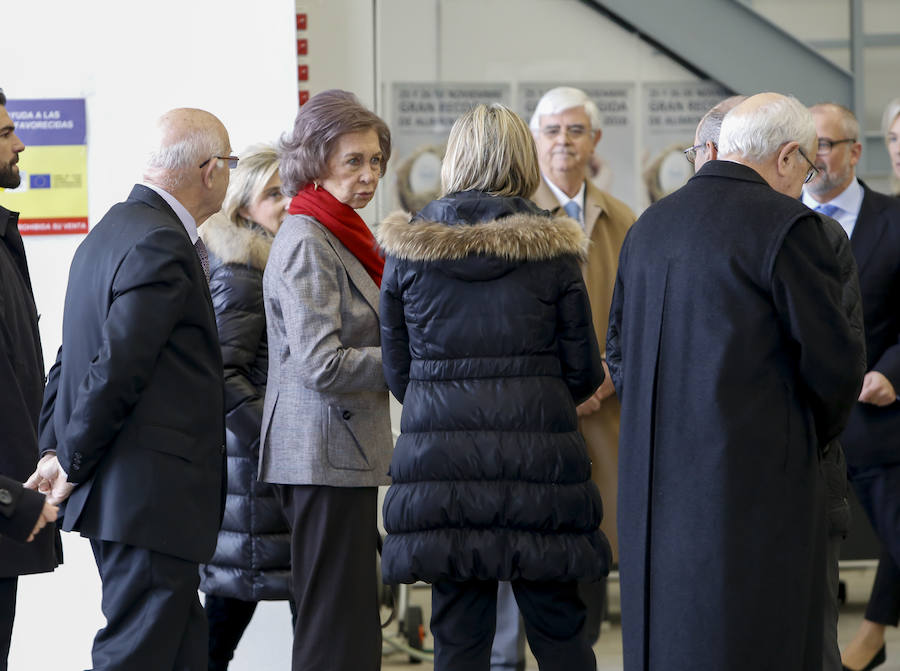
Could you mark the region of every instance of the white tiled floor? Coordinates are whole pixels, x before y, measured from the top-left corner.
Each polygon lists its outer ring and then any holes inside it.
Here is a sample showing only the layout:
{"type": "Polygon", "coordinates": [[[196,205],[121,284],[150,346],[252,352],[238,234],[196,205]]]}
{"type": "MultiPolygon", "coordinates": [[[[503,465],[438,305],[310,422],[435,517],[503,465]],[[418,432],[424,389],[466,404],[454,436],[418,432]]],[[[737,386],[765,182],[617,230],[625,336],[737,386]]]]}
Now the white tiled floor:
{"type": "MultiPolygon", "coordinates": [[[[70,670],[90,668],[90,648],[93,635],[104,622],[99,607],[99,581],[87,541],[70,534],[63,534],[67,562],[53,574],[23,577],[20,581],[18,609],[9,666],[11,671],[32,671],[39,668],[70,670]]],[[[290,615],[286,602],[265,602],[260,604],[236,652],[230,671],[287,671],[290,667],[291,636],[290,615]]],[[[842,576],[847,583],[849,602],[842,611],[838,637],[843,645],[852,637],[860,621],[874,574],[874,569],[843,571],[842,576]]],[[[606,626],[595,649],[599,671],[621,670],[621,631],[617,621],[606,626]]],[[[878,670],[900,671],[900,631],[889,628],[887,663],[878,670]]],[[[386,671],[394,670],[428,671],[434,667],[428,663],[410,665],[406,654],[386,656],[383,667],[386,671]]],[[[427,623],[431,591],[425,587],[412,590],[410,601],[423,607],[427,623]]],[[[616,605],[616,589],[611,589],[611,606],[616,605]]],[[[538,669],[532,658],[528,667],[530,671],[538,669]]],[[[432,647],[430,637],[425,647],[432,647]]]]}
{"type": "MultiPolygon", "coordinates": [[[[874,575],[874,568],[842,571],[842,578],[847,585],[848,595],[848,603],[842,608],[839,624],[839,642],[842,646],[852,638],[862,618],[865,605],[874,575]]],[[[612,622],[605,623],[601,637],[594,649],[598,671],[622,671],[621,627],[615,616],[612,622]]],[[[900,631],[889,628],[887,642],[888,656],[886,664],[879,667],[879,671],[900,671],[900,631]]],[[[383,666],[384,670],[414,669],[425,671],[432,669],[433,665],[426,663],[411,666],[406,655],[398,654],[385,657],[383,666]]],[[[412,592],[411,603],[422,605],[427,611],[430,594],[427,589],[417,589],[412,592]]],[[[618,597],[616,586],[612,586],[610,594],[611,605],[615,611],[618,597]]],[[[537,671],[538,667],[533,657],[529,654],[527,671],[537,671]]],[[[430,637],[426,642],[426,647],[430,647],[431,643],[430,637]]]]}

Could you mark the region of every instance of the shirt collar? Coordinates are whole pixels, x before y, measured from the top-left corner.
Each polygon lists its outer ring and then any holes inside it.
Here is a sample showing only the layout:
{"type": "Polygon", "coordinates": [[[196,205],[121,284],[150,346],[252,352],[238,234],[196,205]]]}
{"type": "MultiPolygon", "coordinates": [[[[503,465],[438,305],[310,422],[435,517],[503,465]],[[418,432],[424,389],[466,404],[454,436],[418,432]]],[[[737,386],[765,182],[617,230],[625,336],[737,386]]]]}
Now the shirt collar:
{"type": "Polygon", "coordinates": [[[583,217],[584,209],[585,182],[583,181],[579,190],[574,197],[571,198],[562,191],[550,180],[542,173],[543,179],[559,202],[563,209],[568,202],[573,201],[578,205],[583,217]]]}
{"type": "Polygon", "coordinates": [[[846,188],[837,196],[826,203],[819,203],[804,189],[802,196],[802,202],[812,209],[828,204],[836,206],[842,211],[851,215],[855,218],[859,213],[864,195],[864,190],[858,179],[854,178],[846,188]]]}
{"type": "Polygon", "coordinates": [[[159,194],[170,206],[183,225],[191,240],[195,245],[199,236],[195,220],[185,207],[172,195],[163,189],[153,184],[143,182],[143,185],[159,194]]]}

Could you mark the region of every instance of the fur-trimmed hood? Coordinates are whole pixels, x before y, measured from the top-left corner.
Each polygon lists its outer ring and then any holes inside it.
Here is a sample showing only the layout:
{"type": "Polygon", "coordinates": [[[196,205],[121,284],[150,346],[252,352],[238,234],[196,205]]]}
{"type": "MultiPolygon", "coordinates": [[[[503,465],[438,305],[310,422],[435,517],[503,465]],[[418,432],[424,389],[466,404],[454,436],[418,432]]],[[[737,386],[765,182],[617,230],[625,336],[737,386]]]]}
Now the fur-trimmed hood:
{"type": "Polygon", "coordinates": [[[249,228],[235,224],[221,213],[216,213],[200,226],[198,231],[209,251],[213,255],[223,264],[231,263],[251,266],[261,271],[265,269],[272,243],[273,237],[260,227],[249,228]]]}
{"type": "Polygon", "coordinates": [[[375,234],[385,254],[404,260],[424,261],[459,260],[473,255],[497,257],[508,262],[541,261],[572,254],[583,260],[587,251],[588,241],[580,225],[571,218],[564,216],[553,217],[547,212],[522,199],[506,199],[483,195],[475,197],[469,192],[435,201],[414,217],[404,212],[391,213],[377,228],[375,234]]]}

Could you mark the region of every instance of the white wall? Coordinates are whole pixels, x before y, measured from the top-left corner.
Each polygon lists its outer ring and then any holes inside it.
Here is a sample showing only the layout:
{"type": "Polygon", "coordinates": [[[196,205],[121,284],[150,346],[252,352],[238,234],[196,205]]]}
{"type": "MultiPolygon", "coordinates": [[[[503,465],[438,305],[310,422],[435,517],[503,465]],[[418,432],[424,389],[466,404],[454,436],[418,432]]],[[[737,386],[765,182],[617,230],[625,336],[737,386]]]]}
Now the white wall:
{"type": "MultiPolygon", "coordinates": [[[[233,148],[238,151],[251,143],[274,139],[290,125],[296,112],[295,22],[293,0],[264,0],[251,4],[234,0],[161,0],[148,4],[103,0],[48,0],[41,2],[14,2],[4,6],[0,84],[10,98],[85,97],[87,118],[89,215],[92,225],[141,178],[142,158],[140,148],[154,119],[172,106],[196,106],[217,114],[229,130],[233,148]]],[[[10,659],[10,669],[60,668],[90,668],[90,645],[96,629],[104,623],[99,608],[99,581],[87,542],[72,534],[64,534],[66,564],[53,574],[21,578],[18,613],[10,659]]],[[[62,309],[68,266],[82,236],[33,236],[25,240],[38,305],[45,355],[50,366],[61,338],[62,309]]],[[[272,612],[271,641],[262,633],[253,655],[262,665],[246,662],[244,669],[284,668],[290,653],[290,624],[285,603],[264,605],[259,624],[272,612]]],[[[334,2],[326,13],[335,17],[346,2],[334,2]]],[[[344,77],[344,83],[356,86],[356,80],[344,77]]]]}

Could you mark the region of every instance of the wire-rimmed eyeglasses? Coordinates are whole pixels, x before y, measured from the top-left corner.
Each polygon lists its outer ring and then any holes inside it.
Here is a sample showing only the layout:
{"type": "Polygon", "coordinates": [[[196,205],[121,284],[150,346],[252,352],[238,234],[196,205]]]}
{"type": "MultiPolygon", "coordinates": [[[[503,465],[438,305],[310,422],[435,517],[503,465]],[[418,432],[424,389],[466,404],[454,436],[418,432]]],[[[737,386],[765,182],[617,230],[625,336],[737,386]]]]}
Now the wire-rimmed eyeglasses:
{"type": "Polygon", "coordinates": [[[855,143],[857,138],[846,138],[838,140],[832,140],[828,138],[818,138],[816,155],[829,155],[831,152],[834,145],[845,143],[855,143]]]}
{"type": "Polygon", "coordinates": [[[199,166],[201,169],[207,165],[211,160],[216,159],[226,161],[230,170],[234,169],[238,166],[239,157],[233,156],[212,156],[201,163],[199,166]]]}
{"type": "Polygon", "coordinates": [[[808,183],[819,173],[819,169],[815,165],[806,155],[798,145],[798,151],[801,156],[806,160],[810,167],[804,180],[804,184],[808,183]]]}
{"type": "MultiPolygon", "coordinates": [[[[685,149],[684,148],[683,153],[687,161],[692,165],[696,164],[695,163],[697,152],[701,149],[705,148],[705,142],[685,149]]],[[[715,143],[712,145],[717,148],[715,143]]]]}

